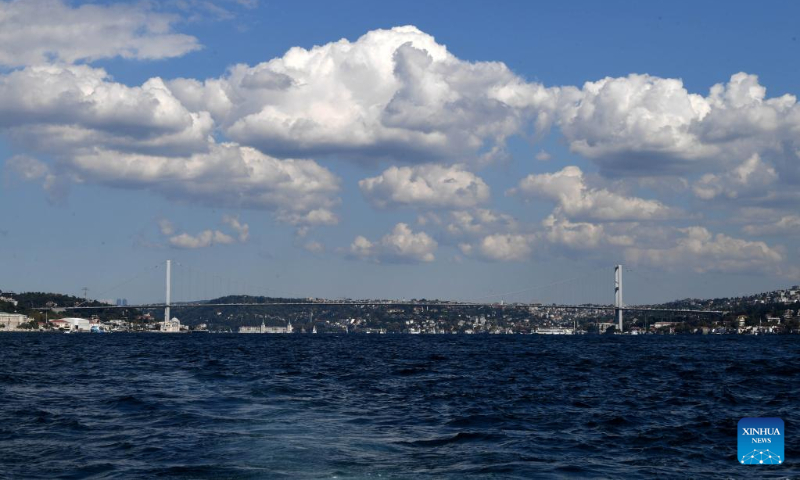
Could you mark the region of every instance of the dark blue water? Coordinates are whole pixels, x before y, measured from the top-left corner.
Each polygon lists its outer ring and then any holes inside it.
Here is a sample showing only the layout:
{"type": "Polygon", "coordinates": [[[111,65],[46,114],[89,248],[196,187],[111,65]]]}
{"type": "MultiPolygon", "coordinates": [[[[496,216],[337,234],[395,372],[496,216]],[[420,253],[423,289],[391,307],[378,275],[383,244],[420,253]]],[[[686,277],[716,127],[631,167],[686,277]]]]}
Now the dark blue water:
{"type": "Polygon", "coordinates": [[[122,334],[103,335],[1,334],[0,339],[0,475],[4,478],[297,478],[430,477],[603,478],[800,477],[800,337],[779,336],[635,337],[264,335],[188,335],[122,334]],[[736,463],[736,423],[743,416],[778,416],[786,422],[786,463],[781,466],[743,466],[736,463]]]}

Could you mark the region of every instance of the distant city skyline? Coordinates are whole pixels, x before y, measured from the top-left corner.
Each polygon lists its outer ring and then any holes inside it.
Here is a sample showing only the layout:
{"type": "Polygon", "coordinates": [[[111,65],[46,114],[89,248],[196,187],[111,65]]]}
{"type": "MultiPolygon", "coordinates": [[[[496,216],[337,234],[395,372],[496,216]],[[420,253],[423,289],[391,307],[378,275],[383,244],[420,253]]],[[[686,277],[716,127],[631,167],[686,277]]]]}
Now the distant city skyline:
{"type": "MultiPolygon", "coordinates": [[[[0,290],[58,292],[135,303],[163,300],[163,271],[156,267],[169,258],[186,268],[176,300],[199,300],[198,271],[230,280],[212,292],[310,297],[475,299],[510,291],[507,301],[552,301],[554,295],[528,288],[596,272],[613,284],[613,265],[623,264],[637,280],[625,286],[630,303],[651,303],[687,297],[736,296],[800,284],[800,126],[797,3],[780,1],[755,11],[749,3],[704,4],[570,3],[486,3],[377,5],[365,2],[269,4],[257,1],[120,3],[37,0],[0,3],[0,204],[0,290]]],[[[584,301],[595,301],[607,293],[595,291],[584,301]]]]}

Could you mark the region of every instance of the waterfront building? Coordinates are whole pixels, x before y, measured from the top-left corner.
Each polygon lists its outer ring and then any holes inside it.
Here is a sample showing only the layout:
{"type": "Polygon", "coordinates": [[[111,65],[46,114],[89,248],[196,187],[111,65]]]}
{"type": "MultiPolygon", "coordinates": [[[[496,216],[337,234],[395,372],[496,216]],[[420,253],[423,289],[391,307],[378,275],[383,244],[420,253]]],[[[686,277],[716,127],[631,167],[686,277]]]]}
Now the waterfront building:
{"type": "Polygon", "coordinates": [[[65,322],[64,324],[68,330],[82,332],[89,332],[91,327],[91,323],[89,319],[73,317],[69,318],[60,319],[65,322]]]}
{"type": "Polygon", "coordinates": [[[570,335],[574,334],[574,330],[570,328],[554,327],[538,327],[534,333],[538,334],[551,335],[570,335]]]}
{"type": "Polygon", "coordinates": [[[0,331],[9,331],[18,330],[20,325],[28,322],[32,319],[22,314],[10,313],[6,313],[0,312],[0,331]]]}
{"type": "Polygon", "coordinates": [[[673,329],[680,322],[661,321],[663,322],[656,322],[653,324],[653,328],[657,330],[663,328],[668,328],[673,329]]]}
{"type": "Polygon", "coordinates": [[[67,330],[71,329],[70,328],[70,323],[64,320],[60,319],[56,319],[49,322],[51,326],[52,327],[56,329],[67,330]]]}
{"type": "Polygon", "coordinates": [[[173,318],[160,324],[160,331],[164,333],[179,333],[181,330],[181,324],[179,320],[175,316],[173,318]]]}
{"type": "Polygon", "coordinates": [[[739,315],[737,318],[737,323],[739,328],[744,328],[746,324],[747,316],[743,315],[739,315]]]}
{"type": "Polygon", "coordinates": [[[254,334],[263,334],[267,333],[272,334],[282,334],[293,333],[293,327],[290,321],[286,326],[266,326],[262,320],[261,326],[240,326],[237,333],[254,334]]]}
{"type": "Polygon", "coordinates": [[[601,334],[605,334],[609,328],[613,326],[616,327],[616,325],[612,322],[601,322],[597,324],[598,328],[598,332],[601,334]]]}

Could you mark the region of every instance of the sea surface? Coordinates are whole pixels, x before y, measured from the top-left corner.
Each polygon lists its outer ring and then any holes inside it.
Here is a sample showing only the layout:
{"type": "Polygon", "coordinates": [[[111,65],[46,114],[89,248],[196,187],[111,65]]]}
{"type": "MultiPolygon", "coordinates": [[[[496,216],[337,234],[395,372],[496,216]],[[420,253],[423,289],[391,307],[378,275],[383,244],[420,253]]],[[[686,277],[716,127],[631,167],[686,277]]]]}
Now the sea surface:
{"type": "Polygon", "coordinates": [[[557,336],[295,335],[31,334],[0,333],[0,478],[203,478],[216,479],[313,478],[800,478],[800,336],[557,336]],[[736,422],[745,416],[780,416],[785,422],[786,463],[779,466],[745,466],[737,463],[736,422]]]}

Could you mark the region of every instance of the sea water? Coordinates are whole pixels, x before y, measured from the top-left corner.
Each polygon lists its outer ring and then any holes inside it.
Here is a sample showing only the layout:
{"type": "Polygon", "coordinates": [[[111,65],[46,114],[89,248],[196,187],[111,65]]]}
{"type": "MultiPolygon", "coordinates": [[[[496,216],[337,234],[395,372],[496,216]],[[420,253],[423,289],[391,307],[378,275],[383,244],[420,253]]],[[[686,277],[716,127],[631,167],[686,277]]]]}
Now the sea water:
{"type": "Polygon", "coordinates": [[[0,477],[5,478],[483,478],[648,478],[800,477],[800,336],[651,336],[395,335],[190,335],[146,334],[76,335],[0,333],[0,477]],[[785,464],[778,466],[747,466],[737,463],[737,422],[743,417],[781,417],[785,423],[785,464]]]}

